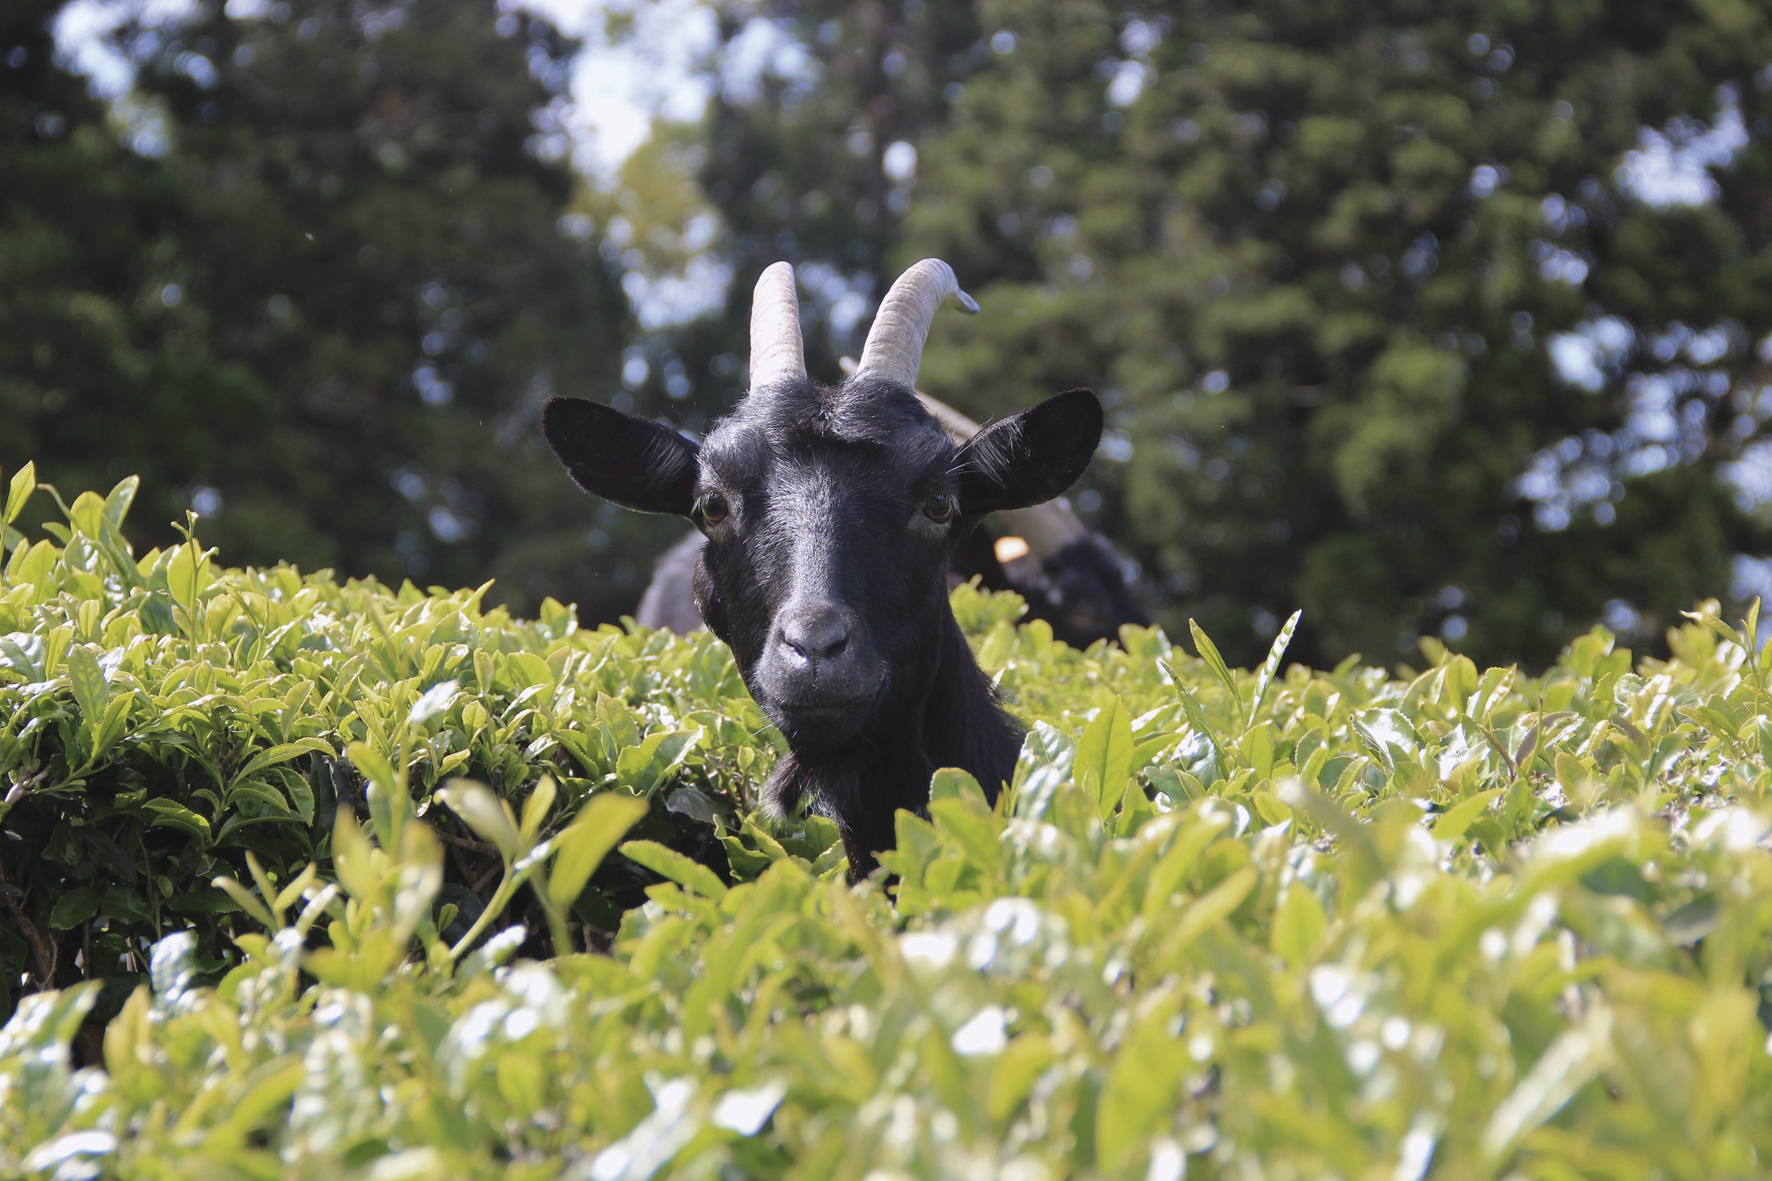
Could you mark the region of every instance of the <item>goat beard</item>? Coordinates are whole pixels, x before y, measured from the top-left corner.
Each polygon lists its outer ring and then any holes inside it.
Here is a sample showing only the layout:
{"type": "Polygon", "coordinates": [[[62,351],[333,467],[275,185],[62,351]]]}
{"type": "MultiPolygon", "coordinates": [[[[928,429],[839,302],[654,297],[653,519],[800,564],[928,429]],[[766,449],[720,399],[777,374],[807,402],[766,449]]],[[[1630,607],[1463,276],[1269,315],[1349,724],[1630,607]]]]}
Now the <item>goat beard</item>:
{"type": "Polygon", "coordinates": [[[895,847],[896,813],[902,809],[920,815],[926,813],[928,784],[936,767],[915,744],[888,745],[867,741],[866,732],[840,749],[818,754],[788,753],[779,761],[763,791],[765,812],[778,821],[788,821],[804,805],[809,812],[835,821],[850,862],[850,881],[865,879],[879,865],[875,855],[895,847]]]}

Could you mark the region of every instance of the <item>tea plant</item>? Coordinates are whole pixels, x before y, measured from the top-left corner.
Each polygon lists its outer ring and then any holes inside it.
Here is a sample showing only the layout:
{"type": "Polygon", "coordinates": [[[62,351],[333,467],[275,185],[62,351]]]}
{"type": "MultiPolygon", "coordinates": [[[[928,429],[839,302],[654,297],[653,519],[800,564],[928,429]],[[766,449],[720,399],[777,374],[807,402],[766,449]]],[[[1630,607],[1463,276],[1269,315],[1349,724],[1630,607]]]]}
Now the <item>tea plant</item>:
{"type": "Polygon", "coordinates": [[[2,687],[14,810],[3,816],[11,882],[23,797],[81,834],[121,815],[151,838],[177,828],[182,844],[141,857],[186,860],[153,930],[99,907],[83,921],[137,940],[147,980],[104,978],[27,995],[0,1037],[0,1174],[33,1176],[1114,1177],[1707,1177],[1757,1174],[1772,1147],[1772,873],[1766,792],[1772,720],[1756,611],[1736,630],[1707,603],[1669,637],[1673,660],[1635,662],[1602,631],[1580,639],[1541,677],[1488,669],[1430,644],[1425,670],[1281,668],[1289,624],[1260,670],[1229,669],[1199,631],[1190,656],[1152,629],[1080,653],[1015,620],[1014,600],[960,589],[955,609],[1029,733],[1014,781],[993,808],[963,772],[938,772],[926,818],[901,813],[887,876],[850,887],[825,823],[774,830],[751,813],[751,792],[772,756],[729,665],[706,638],[574,629],[564,608],[538,623],[511,622],[467,595],[382,588],[287,572],[215,571],[193,592],[197,544],[134,562],[141,586],[108,569],[81,599],[99,552],[74,507],[62,546],[14,545],[3,608],[30,670],[2,687]],[[301,818],[298,783],[348,782],[351,806],[301,818]],[[262,805],[227,786],[274,785],[294,819],[228,823],[262,805]],[[476,856],[472,916],[449,890],[464,842],[476,856]],[[35,581],[14,576],[19,550],[52,554],[35,581]],[[104,697],[69,659],[84,645],[103,675],[104,697]],[[592,905],[618,906],[629,889],[644,900],[604,927],[592,905]],[[178,894],[219,900],[194,918],[168,904],[178,894]],[[119,738],[103,741],[111,701],[127,694],[119,738]],[[163,592],[170,631],[138,624],[163,592]],[[119,1012],[99,1035],[90,1017],[120,991],[119,1012]],[[154,823],[181,806],[209,829],[154,823]],[[304,738],[328,745],[267,759],[304,738]]]}

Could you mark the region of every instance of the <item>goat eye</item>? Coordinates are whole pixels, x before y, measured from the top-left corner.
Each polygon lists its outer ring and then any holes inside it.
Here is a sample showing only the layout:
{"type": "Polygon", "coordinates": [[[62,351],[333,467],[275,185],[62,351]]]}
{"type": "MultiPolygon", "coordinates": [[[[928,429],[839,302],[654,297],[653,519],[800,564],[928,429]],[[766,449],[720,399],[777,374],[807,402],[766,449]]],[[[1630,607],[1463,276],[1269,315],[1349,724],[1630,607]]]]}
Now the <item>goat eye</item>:
{"type": "Polygon", "coordinates": [[[725,519],[729,513],[728,501],[720,494],[716,492],[704,495],[696,509],[706,525],[716,525],[725,519]]]}
{"type": "Polygon", "coordinates": [[[930,520],[939,524],[947,523],[956,514],[957,506],[953,496],[942,494],[931,498],[923,505],[922,512],[930,520]]]}

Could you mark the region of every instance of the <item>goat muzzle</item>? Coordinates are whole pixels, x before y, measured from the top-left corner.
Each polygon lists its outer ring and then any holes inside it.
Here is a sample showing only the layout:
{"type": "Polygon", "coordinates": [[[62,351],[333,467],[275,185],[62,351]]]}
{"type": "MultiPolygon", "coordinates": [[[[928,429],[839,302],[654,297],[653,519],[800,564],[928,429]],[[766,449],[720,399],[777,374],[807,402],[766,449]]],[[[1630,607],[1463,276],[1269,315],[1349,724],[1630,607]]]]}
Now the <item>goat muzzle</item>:
{"type": "Polygon", "coordinates": [[[759,703],[796,748],[826,748],[840,744],[858,732],[875,710],[885,680],[880,662],[874,655],[864,626],[853,613],[831,602],[787,603],[778,611],[768,644],[758,665],[759,703]]]}

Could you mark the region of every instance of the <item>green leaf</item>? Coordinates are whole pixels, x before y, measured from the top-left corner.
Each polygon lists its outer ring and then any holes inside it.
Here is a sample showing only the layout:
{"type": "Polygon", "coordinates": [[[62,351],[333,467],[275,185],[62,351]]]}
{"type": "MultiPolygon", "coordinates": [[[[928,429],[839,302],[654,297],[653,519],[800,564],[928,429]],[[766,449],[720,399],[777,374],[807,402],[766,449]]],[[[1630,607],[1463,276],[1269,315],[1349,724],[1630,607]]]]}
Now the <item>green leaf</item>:
{"type": "MultiPolygon", "coordinates": [[[[368,782],[379,787],[384,791],[393,793],[398,787],[396,771],[388,759],[366,742],[351,743],[346,754],[363,774],[368,782]]],[[[290,757],[303,752],[299,749],[292,752],[290,757]]],[[[272,750],[280,749],[273,746],[272,750]]]]}
{"type": "Polygon", "coordinates": [[[1707,611],[1700,612],[1682,611],[1683,615],[1699,623],[1713,632],[1722,639],[1746,649],[1748,641],[1735,630],[1725,623],[1717,616],[1707,611]]]}
{"type": "Polygon", "coordinates": [[[1455,841],[1461,838],[1475,821],[1487,811],[1491,802],[1507,789],[1495,788],[1477,793],[1462,800],[1444,813],[1434,823],[1432,833],[1436,840],[1455,841]]]}
{"type": "MultiPolygon", "coordinates": [[[[334,753],[333,748],[323,740],[316,738],[302,738],[292,742],[276,745],[262,751],[252,757],[235,776],[236,781],[244,779],[268,767],[283,763],[307,753],[330,755],[334,753]]],[[[390,767],[387,772],[391,780],[392,772],[390,767]]],[[[357,761],[353,750],[353,761],[357,761]]],[[[357,764],[362,769],[362,762],[357,764]]],[[[386,766],[384,759],[381,765],[386,766]]]]}
{"type": "Polygon", "coordinates": [[[68,518],[87,538],[95,540],[100,537],[105,517],[105,507],[104,500],[94,492],[89,490],[79,493],[70,509],[68,518]]]}
{"type": "Polygon", "coordinates": [[[182,829],[206,844],[210,836],[210,826],[208,821],[190,810],[168,799],[159,798],[146,801],[140,806],[154,816],[149,827],[174,827],[182,829]]]}
{"type": "Polygon", "coordinates": [[[98,729],[103,720],[109,697],[109,684],[102,668],[90,649],[83,645],[76,645],[69,650],[65,658],[67,673],[74,695],[81,709],[84,730],[90,736],[98,729]]]}
{"type": "Polygon", "coordinates": [[[213,884],[222,890],[238,904],[241,909],[267,930],[274,931],[279,927],[267,906],[244,886],[229,876],[223,875],[213,879],[213,884]]]}
{"type": "Polygon", "coordinates": [[[27,462],[10,480],[3,518],[0,523],[8,525],[19,517],[26,503],[37,487],[35,476],[34,462],[27,462]]]}
{"type": "Polygon", "coordinates": [[[126,886],[113,884],[104,888],[100,900],[100,912],[108,918],[130,923],[149,924],[153,922],[152,909],[140,894],[126,886]]]}
{"type": "Polygon", "coordinates": [[[553,777],[545,775],[538,780],[524,804],[520,824],[520,836],[526,845],[534,842],[546,820],[557,794],[557,788],[553,777]]]}
{"type": "Polygon", "coordinates": [[[1171,957],[1185,949],[1209,929],[1225,919],[1242,904],[1259,880],[1259,873],[1254,866],[1246,865],[1231,874],[1189,907],[1175,927],[1164,939],[1164,952],[1171,957]]]}
{"type": "Polygon", "coordinates": [[[62,894],[51,908],[48,925],[55,930],[69,930],[97,916],[100,898],[98,890],[84,886],[71,889],[62,894]]]}
{"type": "Polygon", "coordinates": [[[993,1064],[986,1094],[986,1109],[992,1120],[1005,1121],[1021,1106],[1056,1055],[1050,1038],[1041,1033],[1024,1033],[1009,1043],[993,1064]]]}
{"type": "Polygon", "coordinates": [[[1101,815],[1105,818],[1117,808],[1132,770],[1134,747],[1130,718],[1119,698],[1114,696],[1085,728],[1078,741],[1074,770],[1078,784],[1096,800],[1101,815]]]}
{"type": "Polygon", "coordinates": [[[592,797],[572,823],[555,840],[556,854],[548,881],[548,896],[557,906],[567,906],[577,899],[608,853],[628,830],[649,812],[647,801],[615,792],[603,792],[592,797]]]}
{"type": "Polygon", "coordinates": [[[1274,760],[1274,753],[1270,727],[1267,722],[1250,728],[1245,738],[1250,766],[1254,770],[1256,782],[1266,780],[1271,777],[1274,760]]]}
{"type": "Polygon", "coordinates": [[[187,542],[175,548],[166,570],[168,591],[175,602],[189,612],[209,582],[208,556],[200,553],[195,542],[187,542]]]}
{"type": "Polygon", "coordinates": [[[1189,627],[1199,654],[1215,677],[1224,685],[1237,705],[1240,714],[1241,708],[1240,694],[1235,680],[1218,650],[1207,634],[1194,620],[1190,618],[1189,627]]]}
{"type": "Polygon", "coordinates": [[[59,556],[57,548],[49,540],[41,540],[29,547],[20,544],[15,550],[7,568],[7,581],[13,585],[30,584],[41,584],[48,580],[59,556]]]}
{"type": "Polygon", "coordinates": [[[982,805],[982,795],[976,799],[958,796],[932,801],[929,806],[929,815],[936,828],[949,843],[963,850],[969,863],[990,879],[994,879],[999,872],[1002,854],[993,814],[982,805]]]}
{"type": "Polygon", "coordinates": [[[1226,770],[1226,764],[1219,741],[1209,722],[1199,701],[1187,687],[1177,678],[1174,684],[1190,726],[1206,740],[1213,752],[1221,774],[1226,770]]]}
{"type": "Polygon", "coordinates": [[[166,902],[166,907],[177,914],[214,914],[237,913],[243,908],[232,897],[221,893],[182,893],[171,896],[166,902]]]}
{"type": "Polygon", "coordinates": [[[1173,1123],[1175,1109],[1179,1103],[1181,1075],[1197,1066],[1190,1057],[1186,1041],[1170,1035],[1168,1028],[1183,1000],[1178,990],[1171,992],[1146,1009],[1121,1041],[1110,1068],[1097,1113],[1097,1146],[1103,1166],[1111,1170],[1118,1169],[1158,1128],[1173,1123]]]}
{"type": "Polygon", "coordinates": [[[970,773],[958,768],[941,768],[936,771],[931,779],[929,798],[931,803],[951,799],[964,801],[968,807],[985,814],[990,814],[991,808],[980,785],[970,773]]]}
{"type": "Polygon", "coordinates": [[[279,763],[287,763],[300,755],[311,754],[333,755],[333,748],[320,738],[299,738],[294,741],[267,748],[252,756],[234,778],[240,780],[279,763]]]}
{"type": "Polygon", "coordinates": [[[128,716],[134,694],[126,692],[112,698],[92,740],[92,756],[96,758],[106,753],[122,736],[128,724],[128,716]]]}
{"type": "Polygon", "coordinates": [[[246,783],[235,786],[229,793],[229,803],[237,807],[240,803],[250,801],[263,805],[280,814],[289,814],[291,809],[288,801],[279,791],[260,783],[246,783]]]}
{"type": "Polygon", "coordinates": [[[710,869],[665,846],[649,840],[629,841],[620,846],[620,852],[631,860],[674,882],[703,896],[717,901],[725,897],[727,888],[710,869]]]}
{"type": "Polygon", "coordinates": [[[530,652],[516,652],[507,656],[507,666],[519,688],[538,686],[552,686],[555,682],[554,674],[546,660],[530,652]]]}
{"type": "Polygon", "coordinates": [[[472,780],[454,778],[436,793],[437,797],[461,818],[477,835],[495,846],[506,861],[513,862],[522,854],[524,844],[508,803],[498,798],[487,786],[472,780]]]}
{"type": "Polygon", "coordinates": [[[121,479],[104,499],[103,515],[113,528],[120,530],[133,502],[139,488],[140,480],[139,476],[132,475],[121,479]]]}
{"type": "Polygon", "coordinates": [[[1278,671],[1280,663],[1301,618],[1302,610],[1295,610],[1278,633],[1258,674],[1250,709],[1251,718],[1257,716],[1265,694],[1278,671]]]}
{"type": "Polygon", "coordinates": [[[0,664],[31,682],[42,682],[47,679],[44,664],[45,646],[38,637],[25,637],[31,646],[29,650],[20,644],[14,636],[0,636],[0,664]]]}
{"type": "Polygon", "coordinates": [[[1349,717],[1349,726],[1360,743],[1384,768],[1387,775],[1395,774],[1395,766],[1392,754],[1388,746],[1372,733],[1370,729],[1357,718],[1349,717]]]}
{"type": "Polygon", "coordinates": [[[644,796],[649,796],[661,786],[691,749],[698,732],[693,730],[656,731],[638,745],[620,751],[617,757],[616,770],[618,781],[644,796]]]}
{"type": "Polygon", "coordinates": [[[1304,884],[1295,882],[1287,890],[1275,914],[1270,937],[1270,948],[1294,970],[1307,962],[1319,945],[1328,928],[1328,918],[1319,900],[1304,884]]]}

